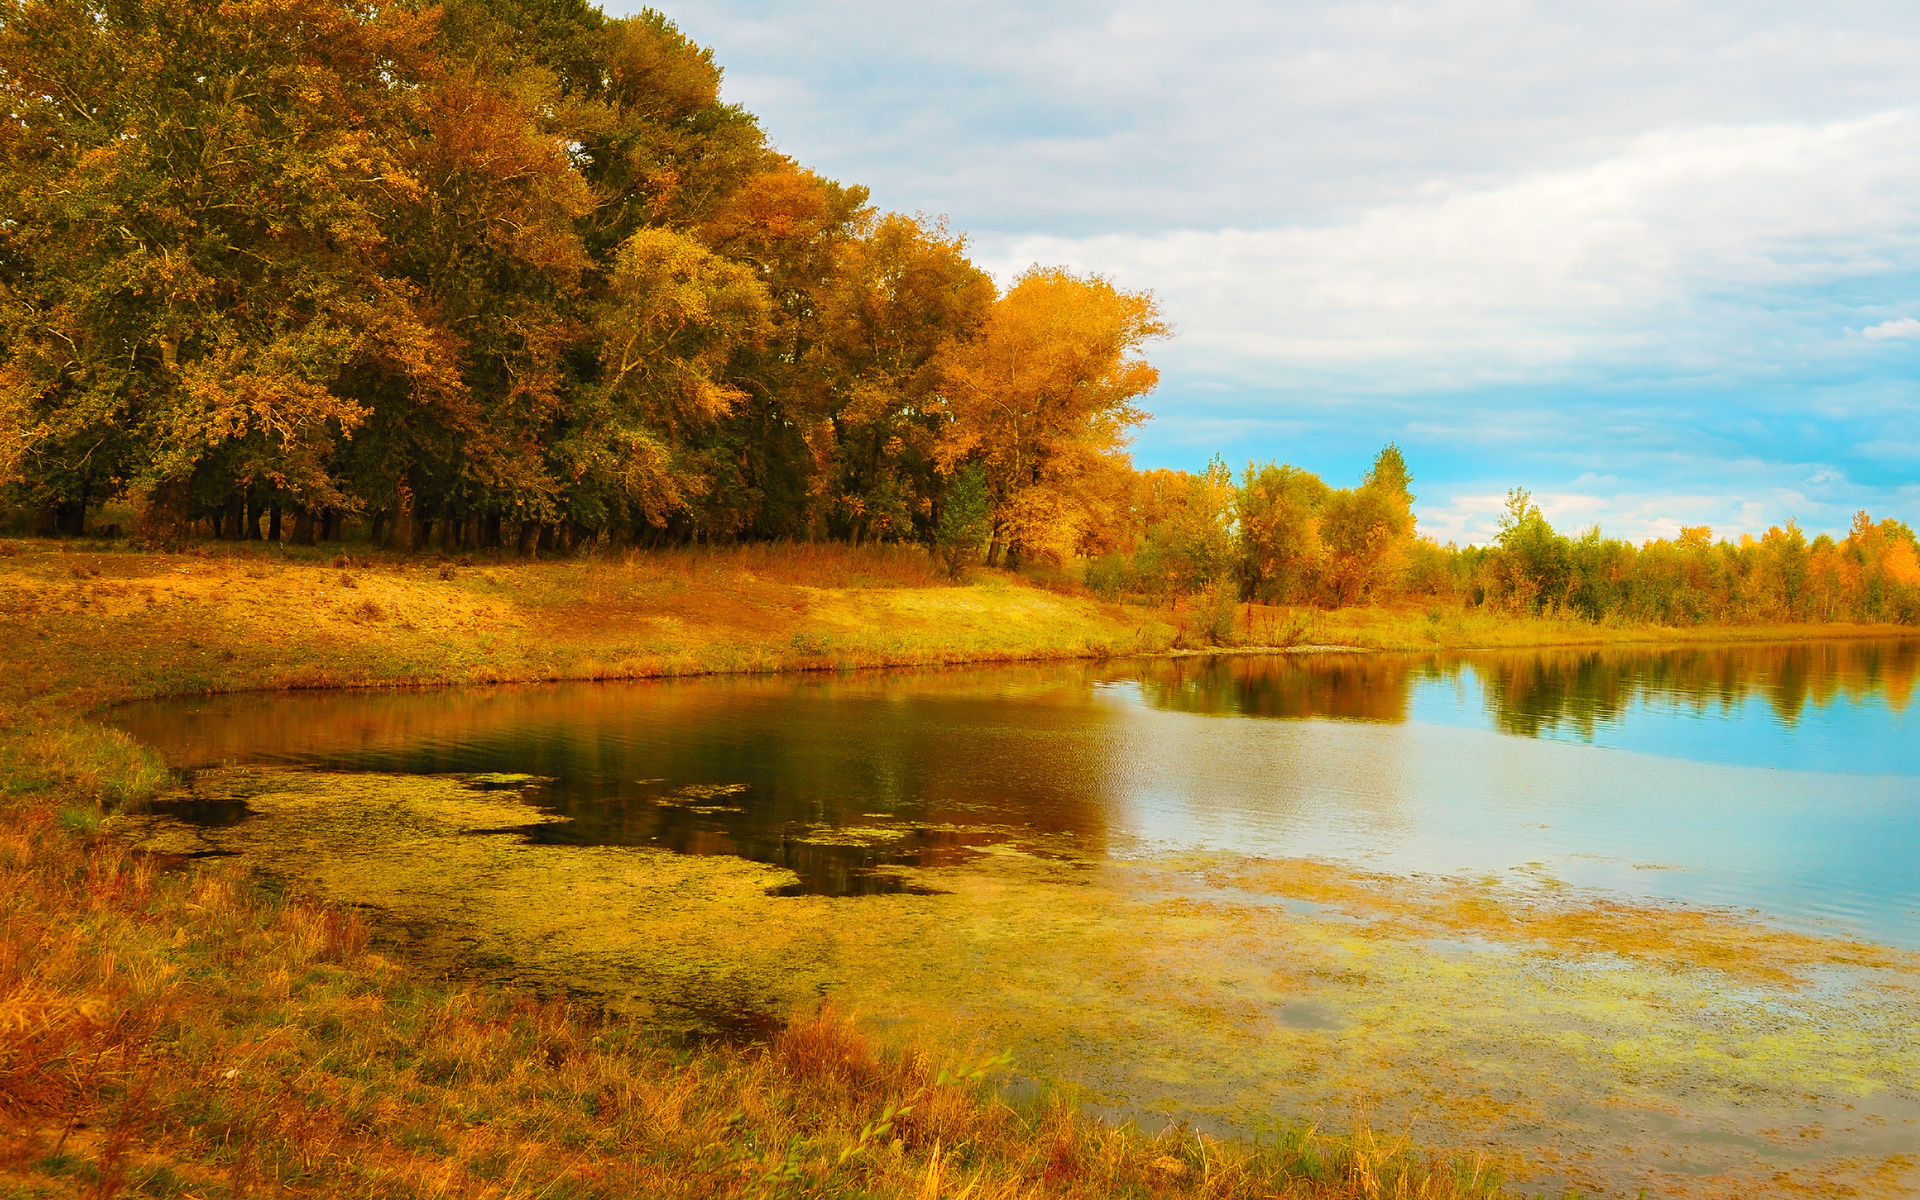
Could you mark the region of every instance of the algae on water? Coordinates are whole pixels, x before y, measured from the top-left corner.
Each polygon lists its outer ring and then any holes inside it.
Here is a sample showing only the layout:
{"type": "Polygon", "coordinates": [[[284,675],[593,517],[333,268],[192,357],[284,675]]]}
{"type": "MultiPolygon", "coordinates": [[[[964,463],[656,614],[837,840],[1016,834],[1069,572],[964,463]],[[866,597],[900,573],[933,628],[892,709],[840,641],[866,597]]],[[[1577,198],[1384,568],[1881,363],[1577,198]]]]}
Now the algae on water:
{"type": "MultiPolygon", "coordinates": [[[[165,814],[136,819],[147,847],[170,853],[217,850],[381,913],[386,934],[429,963],[549,991],[567,990],[670,1030],[752,1028],[827,1000],[900,1037],[1011,1048],[1023,1072],[1079,1082],[1093,1103],[1146,1119],[1183,1118],[1242,1134],[1315,1113],[1333,1121],[1356,1104],[1423,1139],[1504,1144],[1534,1177],[1596,1186],[1684,1164],[1693,1192],[1751,1182],[1789,1160],[1855,1182],[1920,1144],[1920,1055],[1909,1025],[1919,977],[1913,955],[1746,928],[1678,906],[1633,908],[1542,889],[1526,894],[1459,880],[1395,880],[1322,864],[1213,855],[1092,859],[1061,838],[1003,830],[982,851],[940,868],[891,868],[916,888],[871,896],[782,895],[794,873],[732,856],[684,854],[654,847],[536,844],[525,831],[560,819],[520,798],[532,778],[204,771],[194,785],[209,795],[245,795],[247,820],[195,827],[165,814]],[[1744,948],[1737,962],[1714,958],[1728,937],[1744,948]]],[[[898,835],[880,816],[870,827],[808,830],[805,836],[872,844],[898,835]]]]}

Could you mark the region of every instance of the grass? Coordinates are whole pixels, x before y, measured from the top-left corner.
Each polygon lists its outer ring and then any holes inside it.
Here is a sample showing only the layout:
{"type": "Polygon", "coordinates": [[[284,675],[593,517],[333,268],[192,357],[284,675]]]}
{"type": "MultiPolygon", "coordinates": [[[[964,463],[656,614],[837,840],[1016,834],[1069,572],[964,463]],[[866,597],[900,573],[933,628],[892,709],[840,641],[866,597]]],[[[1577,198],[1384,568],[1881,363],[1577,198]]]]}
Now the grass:
{"type": "MultiPolygon", "coordinates": [[[[1264,1145],[1217,1141],[1179,1128],[1154,1136],[1085,1119],[1064,1091],[1015,1107],[996,1099],[978,1067],[870,1045],[828,1011],[803,1017],[760,1044],[684,1046],[596,1013],[506,990],[434,981],[375,952],[361,918],[220,864],[135,854],[103,830],[102,816],[166,789],[167,766],[131,739],[78,720],[105,704],[147,697],[260,689],[614,678],[1161,653],[1218,641],[1221,614],[1101,604],[1062,579],[1042,586],[985,571],[955,587],[916,549],[804,546],[697,549],[555,563],[389,558],[349,550],[209,546],[174,556],[21,541],[0,547],[0,615],[8,628],[0,702],[0,1196],[313,1194],[563,1196],[1486,1196],[1499,1190],[1483,1159],[1432,1157],[1363,1129],[1343,1138],[1300,1127],[1264,1145]]],[[[1412,608],[1302,612],[1244,606],[1225,640],[1264,645],[1336,644],[1386,649],[1680,640],[1687,632],[1508,621],[1412,608]]]]}
{"type": "MultiPolygon", "coordinates": [[[[1232,642],[1258,646],[1326,645],[1385,651],[1412,651],[1661,645],[1665,646],[1905,637],[1920,636],[1916,627],[1884,624],[1864,625],[1842,623],[1673,626],[1619,622],[1594,623],[1571,617],[1525,617],[1415,598],[1388,604],[1326,610],[1245,604],[1235,613],[1232,642]]],[[[1179,637],[1181,612],[1169,616],[1179,637]]]]}
{"type": "Polygon", "coordinates": [[[543,1196],[1488,1196],[1497,1189],[1483,1163],[1429,1158],[1365,1132],[1339,1139],[1299,1128],[1265,1146],[1218,1141],[1175,1128],[1154,1137],[1084,1119],[1065,1093],[1016,1108],[995,1100],[984,1079],[1002,1060],[938,1063],[919,1052],[882,1053],[829,1011],[801,1017],[760,1044],[687,1047],[658,1041],[644,1028],[520,993],[423,980],[373,951],[361,918],[225,868],[134,854],[113,838],[67,826],[56,814],[89,798],[71,779],[0,809],[0,893],[8,897],[0,954],[0,1196],[309,1194],[543,1196]]]}
{"type": "Polygon", "coordinates": [[[952,586],[915,550],[887,547],[754,547],[653,553],[563,562],[405,560],[342,554],[221,547],[201,556],[79,550],[62,543],[15,543],[15,552],[0,559],[0,612],[15,631],[12,670],[0,683],[0,700],[83,709],[132,698],[267,688],[427,685],[1024,660],[1158,651],[1170,645],[1178,632],[1158,614],[1042,589],[984,571],[975,586],[952,586]]]}

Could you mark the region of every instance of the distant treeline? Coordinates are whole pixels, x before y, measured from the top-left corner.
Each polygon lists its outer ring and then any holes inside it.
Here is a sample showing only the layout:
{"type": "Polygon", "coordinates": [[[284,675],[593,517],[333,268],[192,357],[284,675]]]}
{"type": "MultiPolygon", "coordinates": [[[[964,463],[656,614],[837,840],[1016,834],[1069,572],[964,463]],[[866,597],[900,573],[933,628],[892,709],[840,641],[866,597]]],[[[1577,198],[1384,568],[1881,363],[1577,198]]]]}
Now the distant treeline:
{"type": "Polygon", "coordinates": [[[1241,600],[1326,606],[1417,597],[1520,614],[1671,625],[1846,621],[1920,623],[1920,544],[1904,522],[1857,514],[1845,538],[1808,537],[1791,521],[1758,537],[1715,541],[1707,527],[1683,527],[1679,537],[1634,544],[1604,536],[1597,525],[1573,537],[1554,530],[1524,489],[1511,491],[1492,544],[1462,548],[1416,534],[1409,475],[1399,449],[1387,446],[1356,489],[1334,489],[1310,472],[1284,465],[1250,466],[1237,478],[1218,460],[1204,473],[1147,472],[1134,476],[1130,528],[1115,529],[1115,543],[1088,565],[1087,583],[1100,594],[1155,598],[1206,596],[1216,607],[1241,600]]]}
{"type": "Polygon", "coordinates": [[[615,21],[581,0],[450,0],[443,4],[342,5],[329,0],[13,0],[0,20],[0,488],[46,532],[77,532],[103,500],[131,503],[144,536],[328,539],[349,523],[394,549],[565,549],[582,541],[672,542],[825,538],[984,546],[995,560],[1075,551],[1097,497],[1128,469],[1123,446],[1157,377],[1138,348],[1165,331],[1151,298],[1060,270],[1033,268],[1001,292],[939,221],[875,211],[865,189],[824,180],[774,150],[753,115],[720,100],[717,64],[655,11],[615,21]]]}

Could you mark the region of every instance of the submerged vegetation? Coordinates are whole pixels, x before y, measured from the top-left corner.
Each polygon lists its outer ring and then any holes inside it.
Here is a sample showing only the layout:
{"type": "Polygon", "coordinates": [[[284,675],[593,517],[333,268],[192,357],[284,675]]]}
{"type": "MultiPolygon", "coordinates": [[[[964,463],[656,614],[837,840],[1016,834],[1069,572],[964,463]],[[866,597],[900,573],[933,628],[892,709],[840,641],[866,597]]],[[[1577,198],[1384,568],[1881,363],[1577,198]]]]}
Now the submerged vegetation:
{"type": "Polygon", "coordinates": [[[236,870],[134,854],[113,838],[57,826],[53,805],[91,805],[90,795],[67,782],[0,806],[0,883],[8,900],[0,945],[0,1194],[27,1196],[326,1194],[526,1196],[1381,1196],[1485,1197],[1496,1189],[1482,1168],[1430,1161],[1371,1138],[1323,1138],[1304,1128],[1263,1149],[1171,1131],[1155,1138],[1085,1120],[1063,1094],[1015,1110],[981,1088],[997,1058],[939,1064],[924,1054],[881,1052],[827,1011],[795,1021],[757,1045],[674,1047],[638,1025],[517,993],[421,980],[369,948],[369,928],[352,912],[268,888],[236,870]]]}

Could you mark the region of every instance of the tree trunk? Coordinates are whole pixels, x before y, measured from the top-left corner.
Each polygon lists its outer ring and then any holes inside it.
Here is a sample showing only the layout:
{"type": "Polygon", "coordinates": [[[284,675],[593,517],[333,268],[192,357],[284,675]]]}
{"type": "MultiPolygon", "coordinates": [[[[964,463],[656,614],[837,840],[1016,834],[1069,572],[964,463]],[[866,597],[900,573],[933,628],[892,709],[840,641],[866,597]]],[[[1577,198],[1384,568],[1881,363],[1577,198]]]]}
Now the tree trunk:
{"type": "Polygon", "coordinates": [[[537,540],[539,527],[537,523],[529,520],[520,521],[516,550],[518,557],[531,558],[536,556],[537,540]]]}
{"type": "Polygon", "coordinates": [[[282,539],[282,504],[277,498],[270,504],[268,517],[269,523],[268,540],[278,544],[282,539]]]}
{"type": "MultiPolygon", "coordinates": [[[[396,481],[396,499],[391,526],[388,530],[385,544],[388,548],[404,552],[412,550],[414,530],[414,494],[407,475],[403,473],[396,481]]],[[[380,540],[376,535],[374,541],[379,544],[380,540]]]]}
{"type": "Polygon", "coordinates": [[[500,549],[503,545],[502,516],[498,511],[488,513],[485,522],[482,549],[500,549]]]}
{"type": "Polygon", "coordinates": [[[555,549],[555,525],[551,523],[540,523],[537,544],[537,550],[551,555],[555,549]]]}
{"type": "Polygon", "coordinates": [[[996,535],[990,541],[987,554],[986,565],[991,568],[997,568],[1000,564],[1001,555],[1004,545],[996,535]]]}
{"type": "Polygon", "coordinates": [[[315,523],[313,511],[305,505],[296,507],[292,539],[295,545],[310,546],[315,543],[315,523]]]}
{"type": "Polygon", "coordinates": [[[386,509],[380,509],[373,515],[369,538],[369,544],[376,546],[384,545],[383,536],[385,529],[388,515],[386,509]]]}
{"type": "Polygon", "coordinates": [[[86,529],[86,515],[88,503],[88,488],[83,483],[78,498],[60,504],[59,526],[61,533],[71,536],[84,536],[86,529]]]}
{"type": "Polygon", "coordinates": [[[137,518],[137,525],[143,537],[167,546],[183,541],[190,526],[188,514],[190,495],[190,480],[182,478],[164,481],[145,497],[137,518]]]}
{"type": "Polygon", "coordinates": [[[244,506],[245,518],[244,541],[260,541],[259,522],[265,507],[254,488],[249,485],[244,495],[244,506]]]}

